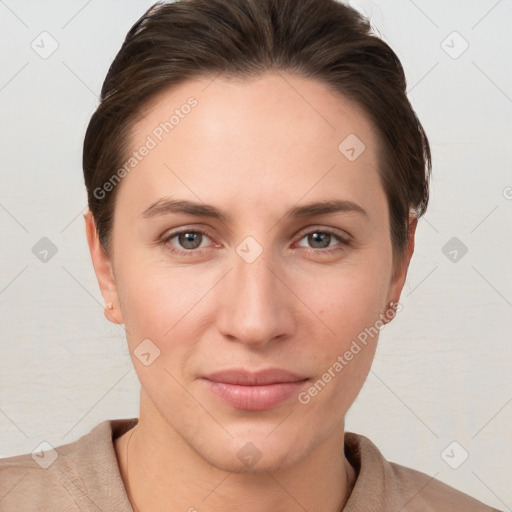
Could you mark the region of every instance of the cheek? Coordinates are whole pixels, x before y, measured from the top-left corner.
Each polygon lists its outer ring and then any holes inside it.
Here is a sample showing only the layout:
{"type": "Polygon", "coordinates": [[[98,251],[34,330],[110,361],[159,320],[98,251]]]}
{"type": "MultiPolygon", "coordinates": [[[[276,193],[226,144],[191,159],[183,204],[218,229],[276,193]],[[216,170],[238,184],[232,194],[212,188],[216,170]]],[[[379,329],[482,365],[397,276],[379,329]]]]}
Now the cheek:
{"type": "Polygon", "coordinates": [[[375,352],[379,334],[380,320],[388,289],[389,260],[373,257],[366,260],[372,264],[360,264],[348,266],[332,273],[329,278],[315,279],[315,287],[311,287],[311,281],[305,278],[300,283],[302,296],[307,297],[307,304],[312,311],[317,312],[317,318],[310,322],[310,334],[315,343],[313,348],[310,343],[309,349],[317,371],[316,380],[304,400],[310,400],[313,407],[334,407],[338,410],[347,410],[359,392],[369,372],[375,352]]]}
{"type": "Polygon", "coordinates": [[[358,395],[369,373],[375,353],[379,335],[376,323],[381,313],[382,295],[381,289],[374,279],[352,275],[352,277],[328,289],[325,294],[318,294],[316,302],[324,327],[319,322],[315,322],[317,329],[311,330],[314,347],[310,342],[305,352],[310,354],[310,359],[314,361],[315,377],[299,398],[299,402],[307,407],[309,414],[330,419],[325,423],[325,428],[333,427],[340,417],[344,416],[358,395]],[[333,415],[331,411],[338,411],[339,415],[333,415]],[[319,335],[320,330],[324,335],[319,335]]]}
{"type": "Polygon", "coordinates": [[[157,403],[166,403],[171,395],[177,400],[183,391],[176,381],[182,381],[182,371],[186,370],[185,362],[189,361],[197,349],[197,344],[201,339],[201,319],[198,315],[200,311],[199,302],[208,290],[198,286],[199,280],[191,282],[190,277],[191,270],[178,272],[167,267],[161,268],[146,261],[143,265],[133,262],[126,262],[124,268],[126,272],[119,271],[120,288],[119,292],[122,311],[125,322],[127,342],[134,367],[142,386],[157,403]]]}
{"type": "Polygon", "coordinates": [[[157,338],[162,338],[168,333],[172,332],[173,326],[183,318],[191,307],[191,303],[198,296],[200,291],[197,286],[190,283],[182,274],[153,267],[148,264],[140,267],[137,272],[137,265],[131,265],[128,273],[120,278],[119,295],[124,319],[127,330],[147,336],[151,335],[157,338]]]}
{"type": "Polygon", "coordinates": [[[204,315],[204,304],[208,304],[208,292],[219,278],[218,273],[205,266],[171,266],[146,254],[138,258],[133,254],[119,263],[116,273],[118,281],[118,295],[127,333],[128,343],[132,352],[142,340],[148,338],[154,341],[163,352],[168,353],[170,349],[174,358],[179,356],[180,350],[189,351],[194,347],[195,341],[200,339],[200,332],[204,315]]]}
{"type": "MultiPolygon", "coordinates": [[[[359,334],[365,328],[375,324],[383,310],[384,305],[388,291],[388,282],[389,268],[385,262],[373,261],[372,265],[352,265],[345,267],[340,266],[337,270],[333,270],[319,278],[303,277],[297,281],[297,295],[305,298],[304,302],[312,312],[316,313],[318,319],[317,326],[321,329],[324,336],[318,340],[326,347],[338,350],[343,349],[344,345],[359,334]]],[[[333,351],[326,349],[326,354],[333,351]]]]}

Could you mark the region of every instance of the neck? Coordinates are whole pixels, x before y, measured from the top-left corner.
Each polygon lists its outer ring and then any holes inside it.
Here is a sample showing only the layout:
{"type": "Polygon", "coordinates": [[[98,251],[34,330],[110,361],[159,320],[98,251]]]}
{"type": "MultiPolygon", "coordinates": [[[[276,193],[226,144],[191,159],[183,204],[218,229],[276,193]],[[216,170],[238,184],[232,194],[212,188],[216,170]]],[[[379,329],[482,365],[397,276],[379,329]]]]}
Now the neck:
{"type": "Polygon", "coordinates": [[[223,509],[233,510],[243,508],[244,512],[280,511],[287,512],[339,512],[345,505],[356,479],[356,472],[344,456],[344,432],[343,425],[329,438],[319,445],[296,464],[278,470],[255,473],[237,473],[223,470],[210,464],[196,453],[159,415],[146,414],[142,402],[138,425],[115,440],[115,447],[123,480],[131,503],[135,512],[173,509],[194,512],[211,512],[223,509]]]}

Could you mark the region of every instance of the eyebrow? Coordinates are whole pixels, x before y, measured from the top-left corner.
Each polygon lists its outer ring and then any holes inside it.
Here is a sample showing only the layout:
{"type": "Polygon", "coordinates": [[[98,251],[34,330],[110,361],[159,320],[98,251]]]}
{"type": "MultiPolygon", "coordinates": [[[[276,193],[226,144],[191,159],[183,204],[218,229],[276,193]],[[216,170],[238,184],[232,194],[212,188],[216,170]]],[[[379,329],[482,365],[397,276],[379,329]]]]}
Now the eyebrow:
{"type": "MultiPolygon", "coordinates": [[[[140,214],[144,218],[151,218],[157,216],[173,213],[179,213],[188,214],[201,217],[217,219],[224,222],[229,221],[229,216],[214,206],[203,203],[199,203],[187,200],[181,200],[165,198],[161,198],[140,214]]],[[[347,200],[328,200],[309,203],[301,206],[293,206],[285,215],[297,218],[311,217],[341,212],[348,213],[359,213],[368,218],[367,212],[358,204],[347,200]]]]}

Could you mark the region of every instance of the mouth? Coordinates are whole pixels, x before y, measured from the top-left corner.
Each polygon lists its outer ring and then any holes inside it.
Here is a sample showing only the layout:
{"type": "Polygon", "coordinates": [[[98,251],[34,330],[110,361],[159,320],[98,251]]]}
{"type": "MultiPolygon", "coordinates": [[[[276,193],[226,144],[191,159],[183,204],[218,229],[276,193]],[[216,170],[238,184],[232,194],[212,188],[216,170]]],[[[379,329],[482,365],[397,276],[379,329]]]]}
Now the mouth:
{"type": "Polygon", "coordinates": [[[210,392],[218,398],[232,407],[238,409],[253,411],[261,411],[273,408],[284,402],[291,397],[297,394],[309,379],[283,369],[268,369],[256,372],[252,372],[242,369],[231,369],[210,374],[201,378],[210,392]]]}

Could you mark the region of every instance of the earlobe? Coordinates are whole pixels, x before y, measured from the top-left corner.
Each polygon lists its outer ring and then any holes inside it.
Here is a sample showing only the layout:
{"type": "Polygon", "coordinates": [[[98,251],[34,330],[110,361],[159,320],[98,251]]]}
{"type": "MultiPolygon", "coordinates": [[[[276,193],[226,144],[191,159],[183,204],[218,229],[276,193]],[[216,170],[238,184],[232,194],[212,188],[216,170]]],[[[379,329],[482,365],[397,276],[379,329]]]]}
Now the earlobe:
{"type": "Polygon", "coordinates": [[[415,242],[415,235],[418,219],[415,213],[411,212],[409,216],[409,225],[407,246],[401,261],[394,271],[393,277],[390,286],[387,303],[385,304],[393,303],[398,304],[403,287],[405,283],[410,262],[414,252],[415,242]]]}
{"type": "Polygon", "coordinates": [[[106,252],[100,242],[94,218],[89,208],[84,216],[87,240],[95,273],[97,278],[101,293],[106,304],[104,311],[105,317],[111,322],[117,324],[122,324],[123,322],[117,294],[116,282],[112,268],[112,262],[110,257],[106,252]]]}

